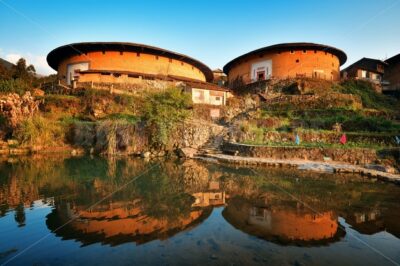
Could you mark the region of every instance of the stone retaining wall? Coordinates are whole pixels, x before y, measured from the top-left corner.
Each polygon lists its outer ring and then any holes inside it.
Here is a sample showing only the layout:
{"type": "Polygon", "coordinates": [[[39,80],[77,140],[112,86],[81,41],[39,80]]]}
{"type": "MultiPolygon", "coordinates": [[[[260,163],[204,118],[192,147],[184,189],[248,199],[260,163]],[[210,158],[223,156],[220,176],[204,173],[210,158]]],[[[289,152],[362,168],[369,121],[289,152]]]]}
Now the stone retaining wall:
{"type": "Polygon", "coordinates": [[[265,105],[269,110],[273,110],[277,109],[281,110],[286,107],[290,107],[290,109],[312,109],[335,108],[347,108],[351,107],[354,109],[358,109],[362,108],[362,103],[361,99],[358,95],[335,93],[331,93],[324,95],[283,95],[275,97],[268,97],[266,100],[265,105]]]}
{"type": "Polygon", "coordinates": [[[202,120],[190,120],[178,126],[175,132],[171,133],[169,140],[166,146],[156,148],[151,146],[150,139],[150,135],[147,131],[146,127],[142,124],[116,123],[111,121],[100,123],[76,123],[70,127],[69,142],[73,145],[90,150],[95,153],[112,154],[141,154],[147,152],[157,156],[164,156],[167,152],[172,152],[178,149],[188,147],[196,149],[202,146],[211,138],[219,134],[223,129],[223,127],[213,123],[202,120]]]}
{"type": "MultiPolygon", "coordinates": [[[[351,133],[346,133],[347,139],[349,142],[366,144],[371,145],[378,145],[392,147],[398,146],[396,143],[395,138],[396,134],[373,134],[351,133]]],[[[338,144],[341,137],[343,133],[337,132],[309,131],[299,131],[298,134],[302,142],[315,143],[325,143],[338,144]]],[[[267,143],[270,142],[295,142],[295,133],[289,132],[266,131],[263,136],[263,142],[267,143]]],[[[244,132],[239,130],[235,130],[233,138],[238,142],[256,141],[258,136],[252,132],[244,132]]]]}
{"type": "Polygon", "coordinates": [[[354,164],[368,164],[375,163],[378,158],[375,150],[371,149],[357,148],[350,149],[344,148],[316,148],[298,147],[260,146],[231,143],[224,143],[221,150],[225,153],[233,153],[240,156],[265,158],[280,159],[300,159],[314,161],[324,161],[328,156],[332,161],[344,162],[354,164]]]}

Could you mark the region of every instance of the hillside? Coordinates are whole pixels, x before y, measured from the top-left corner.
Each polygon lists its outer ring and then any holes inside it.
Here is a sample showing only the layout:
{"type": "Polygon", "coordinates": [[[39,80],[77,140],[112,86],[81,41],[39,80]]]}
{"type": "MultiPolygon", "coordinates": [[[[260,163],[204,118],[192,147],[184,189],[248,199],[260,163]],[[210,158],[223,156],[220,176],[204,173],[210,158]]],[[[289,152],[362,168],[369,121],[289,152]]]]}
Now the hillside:
{"type": "Polygon", "coordinates": [[[15,66],[14,64],[5,60],[1,58],[0,59],[0,65],[4,67],[9,70],[14,66],[15,66]]]}
{"type": "Polygon", "coordinates": [[[291,148],[289,156],[296,158],[319,158],[328,157],[357,164],[361,162],[384,165],[390,167],[399,165],[399,143],[396,137],[400,138],[399,102],[393,98],[377,93],[369,83],[358,81],[348,81],[340,83],[303,79],[294,79],[275,82],[229,99],[227,106],[220,107],[222,117],[216,120],[210,118],[210,106],[192,104],[190,96],[177,87],[162,91],[156,89],[128,95],[88,89],[68,94],[62,91],[41,92],[36,90],[34,97],[27,95],[22,96],[5,94],[0,98],[2,111],[0,122],[2,138],[9,141],[9,145],[27,149],[19,152],[50,150],[61,147],[94,153],[109,154],[147,154],[153,156],[162,156],[166,154],[173,154],[178,150],[186,147],[194,149],[191,153],[204,154],[211,152],[223,152],[220,148],[224,141],[234,143],[268,147],[269,156],[283,156],[282,148],[291,148]],[[346,144],[340,143],[344,133],[346,137],[346,144]]]}

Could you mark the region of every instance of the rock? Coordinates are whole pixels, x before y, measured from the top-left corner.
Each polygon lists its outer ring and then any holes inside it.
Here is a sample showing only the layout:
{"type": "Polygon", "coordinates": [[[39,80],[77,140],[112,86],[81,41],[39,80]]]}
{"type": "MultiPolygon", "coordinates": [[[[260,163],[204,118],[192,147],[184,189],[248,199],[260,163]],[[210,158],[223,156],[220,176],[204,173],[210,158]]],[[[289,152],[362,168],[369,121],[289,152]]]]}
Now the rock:
{"type": "Polygon", "coordinates": [[[166,152],[163,150],[162,150],[158,152],[157,155],[158,157],[162,157],[166,155],[166,152]]]}
{"type": "Polygon", "coordinates": [[[32,94],[36,97],[37,96],[44,96],[45,94],[45,92],[43,90],[39,89],[34,89],[32,94]]]}
{"type": "Polygon", "coordinates": [[[11,155],[16,155],[29,154],[30,152],[30,150],[26,148],[13,148],[15,149],[10,149],[9,152],[11,155]]]}
{"type": "Polygon", "coordinates": [[[150,158],[151,154],[148,150],[147,152],[143,152],[141,155],[142,158],[150,158]]]}
{"type": "Polygon", "coordinates": [[[40,101],[35,100],[35,98],[29,93],[31,92],[26,92],[22,97],[15,93],[12,93],[5,95],[0,96],[0,114],[5,117],[7,127],[12,130],[16,128],[22,120],[33,116],[33,114],[37,111],[39,107],[40,101]]]}
{"type": "Polygon", "coordinates": [[[8,145],[11,146],[17,146],[19,144],[17,140],[12,139],[8,139],[10,140],[7,140],[8,145]]]}
{"type": "Polygon", "coordinates": [[[307,163],[305,164],[299,165],[298,169],[301,170],[307,170],[319,172],[333,173],[334,172],[334,168],[328,165],[313,163],[307,163]]]}
{"type": "Polygon", "coordinates": [[[395,168],[388,166],[373,164],[367,164],[366,163],[365,168],[378,171],[390,173],[396,173],[396,172],[395,168]]]}
{"type": "Polygon", "coordinates": [[[189,148],[182,148],[178,149],[178,156],[184,158],[192,158],[196,155],[197,151],[197,149],[191,148],[187,147],[189,148]]]}

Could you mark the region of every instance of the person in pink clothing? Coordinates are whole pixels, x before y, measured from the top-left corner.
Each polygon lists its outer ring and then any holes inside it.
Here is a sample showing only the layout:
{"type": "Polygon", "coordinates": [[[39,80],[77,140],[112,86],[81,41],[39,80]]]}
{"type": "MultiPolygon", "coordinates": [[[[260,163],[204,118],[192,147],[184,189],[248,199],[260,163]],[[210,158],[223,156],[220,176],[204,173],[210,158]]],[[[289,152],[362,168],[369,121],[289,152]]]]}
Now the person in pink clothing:
{"type": "Polygon", "coordinates": [[[346,134],[343,134],[340,139],[340,143],[344,145],[346,144],[347,140],[346,134]]]}

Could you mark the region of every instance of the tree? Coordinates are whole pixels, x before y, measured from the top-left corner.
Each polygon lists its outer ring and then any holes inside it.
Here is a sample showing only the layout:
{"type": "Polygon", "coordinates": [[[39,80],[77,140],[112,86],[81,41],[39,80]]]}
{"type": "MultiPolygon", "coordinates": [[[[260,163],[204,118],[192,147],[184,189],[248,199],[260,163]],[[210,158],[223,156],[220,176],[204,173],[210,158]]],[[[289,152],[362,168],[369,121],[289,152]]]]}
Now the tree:
{"type": "Polygon", "coordinates": [[[36,72],[36,71],[33,65],[31,65],[27,66],[26,61],[24,58],[20,58],[16,64],[13,68],[13,78],[15,79],[19,78],[20,79],[27,80],[31,80],[36,72]]]}
{"type": "Polygon", "coordinates": [[[149,94],[146,98],[144,109],[144,118],[151,130],[152,140],[153,144],[166,145],[170,134],[178,123],[183,122],[190,114],[189,108],[191,107],[192,102],[189,94],[182,92],[182,90],[177,88],[171,88],[159,93],[149,94]]]}

